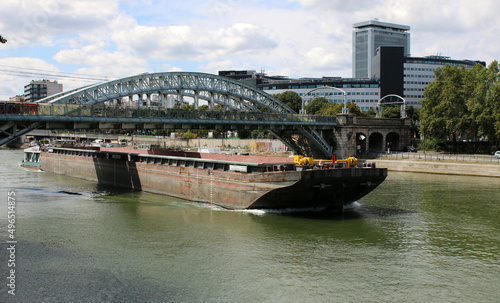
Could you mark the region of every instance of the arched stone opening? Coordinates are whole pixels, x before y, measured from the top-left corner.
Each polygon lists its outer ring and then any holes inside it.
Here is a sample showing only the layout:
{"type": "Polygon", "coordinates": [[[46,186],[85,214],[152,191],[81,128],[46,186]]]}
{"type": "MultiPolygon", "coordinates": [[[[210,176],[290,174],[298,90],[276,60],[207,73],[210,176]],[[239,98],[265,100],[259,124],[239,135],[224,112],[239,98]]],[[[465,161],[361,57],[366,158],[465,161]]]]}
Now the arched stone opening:
{"type": "Polygon", "coordinates": [[[357,133],[356,134],[356,154],[358,154],[359,155],[367,152],[367,141],[368,139],[366,134],[359,132],[357,133]]]}
{"type": "Polygon", "coordinates": [[[384,151],[383,140],[384,138],[382,134],[378,133],[372,133],[369,138],[369,151],[372,152],[380,152],[384,151]]]}
{"type": "Polygon", "coordinates": [[[390,150],[399,151],[401,150],[400,145],[400,137],[398,133],[392,132],[386,135],[386,144],[388,149],[390,150]]]}

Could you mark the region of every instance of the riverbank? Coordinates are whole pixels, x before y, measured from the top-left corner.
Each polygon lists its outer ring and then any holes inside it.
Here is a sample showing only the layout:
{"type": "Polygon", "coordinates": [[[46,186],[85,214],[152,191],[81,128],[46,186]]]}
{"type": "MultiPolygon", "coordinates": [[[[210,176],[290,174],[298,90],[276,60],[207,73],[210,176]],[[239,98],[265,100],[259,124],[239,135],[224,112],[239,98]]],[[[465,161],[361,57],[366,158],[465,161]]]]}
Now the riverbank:
{"type": "Polygon", "coordinates": [[[449,162],[431,161],[406,159],[402,160],[394,159],[390,160],[380,159],[372,159],[368,161],[371,162],[376,163],[376,166],[386,168],[390,171],[408,172],[427,173],[435,174],[456,175],[478,176],[495,177],[500,177],[500,165],[496,164],[473,163],[453,162],[449,162]]]}

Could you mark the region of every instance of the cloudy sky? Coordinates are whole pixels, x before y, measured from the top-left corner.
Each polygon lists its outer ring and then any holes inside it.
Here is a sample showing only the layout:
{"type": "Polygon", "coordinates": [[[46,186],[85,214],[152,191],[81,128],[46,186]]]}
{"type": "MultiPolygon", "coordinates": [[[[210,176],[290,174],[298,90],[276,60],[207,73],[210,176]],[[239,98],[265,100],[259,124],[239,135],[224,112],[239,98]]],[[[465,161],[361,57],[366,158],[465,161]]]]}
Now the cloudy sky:
{"type": "Polygon", "coordinates": [[[146,72],[179,71],[216,73],[220,70],[235,69],[263,70],[270,75],[283,75],[291,77],[351,76],[352,46],[352,24],[374,19],[411,26],[411,56],[443,55],[458,59],[482,60],[488,62],[500,59],[500,44],[498,32],[500,28],[500,1],[494,0],[249,0],[105,0],[4,0],[0,5],[0,34],[9,42],[0,45],[0,101],[22,93],[24,85],[33,79],[59,80],[67,90],[102,80],[119,78],[146,72]]]}

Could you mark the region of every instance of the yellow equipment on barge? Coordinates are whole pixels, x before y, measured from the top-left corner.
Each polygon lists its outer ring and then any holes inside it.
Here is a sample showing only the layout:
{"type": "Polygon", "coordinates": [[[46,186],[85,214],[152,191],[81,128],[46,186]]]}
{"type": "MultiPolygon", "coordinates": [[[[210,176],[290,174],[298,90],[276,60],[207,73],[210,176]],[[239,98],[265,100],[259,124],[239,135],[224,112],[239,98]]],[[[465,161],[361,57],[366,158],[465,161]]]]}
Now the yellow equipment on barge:
{"type": "Polygon", "coordinates": [[[321,168],[328,168],[336,166],[337,167],[344,167],[348,168],[356,166],[358,159],[352,156],[351,156],[346,159],[337,160],[334,153],[331,160],[315,160],[311,157],[304,157],[297,154],[294,158],[294,162],[296,166],[301,167],[312,167],[317,166],[321,168]]]}

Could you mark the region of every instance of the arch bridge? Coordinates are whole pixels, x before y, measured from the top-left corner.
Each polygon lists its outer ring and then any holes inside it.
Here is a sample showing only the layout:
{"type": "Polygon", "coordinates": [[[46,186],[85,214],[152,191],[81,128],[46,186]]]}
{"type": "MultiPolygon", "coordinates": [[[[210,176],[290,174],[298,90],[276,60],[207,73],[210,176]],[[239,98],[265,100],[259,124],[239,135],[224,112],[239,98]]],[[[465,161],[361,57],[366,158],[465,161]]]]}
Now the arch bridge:
{"type": "Polygon", "coordinates": [[[165,72],[161,73],[147,73],[96,84],[51,96],[32,104],[14,105],[5,102],[0,109],[0,145],[7,144],[33,129],[42,128],[78,128],[82,129],[97,128],[217,128],[221,126],[229,128],[266,128],[296,153],[306,155],[319,154],[330,156],[333,150],[332,146],[326,142],[321,133],[325,129],[331,130],[337,125],[335,117],[329,117],[298,115],[289,107],[272,96],[258,89],[237,81],[224,77],[210,74],[186,72],[165,72]]]}

